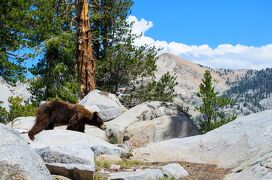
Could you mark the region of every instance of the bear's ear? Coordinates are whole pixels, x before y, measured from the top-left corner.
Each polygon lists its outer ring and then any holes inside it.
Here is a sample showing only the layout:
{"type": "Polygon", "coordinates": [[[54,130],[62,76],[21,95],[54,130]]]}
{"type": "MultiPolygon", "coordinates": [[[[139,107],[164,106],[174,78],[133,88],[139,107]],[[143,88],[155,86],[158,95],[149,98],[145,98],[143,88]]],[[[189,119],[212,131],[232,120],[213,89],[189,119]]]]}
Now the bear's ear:
{"type": "Polygon", "coordinates": [[[103,122],[103,121],[100,117],[98,112],[93,112],[93,114],[92,121],[97,122],[103,122]]]}

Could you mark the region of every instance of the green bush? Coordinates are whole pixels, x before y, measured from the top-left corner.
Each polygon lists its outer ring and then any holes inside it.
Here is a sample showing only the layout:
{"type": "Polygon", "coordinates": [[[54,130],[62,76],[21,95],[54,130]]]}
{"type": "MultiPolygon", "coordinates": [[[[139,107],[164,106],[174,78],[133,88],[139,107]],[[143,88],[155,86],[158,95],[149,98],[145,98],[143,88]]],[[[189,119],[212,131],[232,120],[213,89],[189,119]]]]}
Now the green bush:
{"type": "Polygon", "coordinates": [[[0,106],[0,123],[2,123],[6,124],[8,121],[8,111],[4,108],[0,106]]]}
{"type": "Polygon", "coordinates": [[[135,85],[133,88],[128,90],[128,95],[125,95],[122,99],[123,104],[126,106],[131,107],[144,102],[149,101],[151,101],[172,102],[174,97],[176,96],[175,87],[178,83],[176,81],[177,76],[171,76],[169,72],[165,74],[157,81],[153,79],[146,84],[143,81],[139,86],[135,85]]]}
{"type": "Polygon", "coordinates": [[[111,136],[109,139],[109,143],[114,144],[118,144],[118,140],[116,136],[111,136]]]}
{"type": "Polygon", "coordinates": [[[23,104],[23,99],[17,96],[18,97],[11,97],[8,99],[10,104],[10,112],[8,114],[8,121],[11,121],[18,117],[33,116],[36,114],[37,108],[37,107],[32,104],[27,103],[23,104]]]}

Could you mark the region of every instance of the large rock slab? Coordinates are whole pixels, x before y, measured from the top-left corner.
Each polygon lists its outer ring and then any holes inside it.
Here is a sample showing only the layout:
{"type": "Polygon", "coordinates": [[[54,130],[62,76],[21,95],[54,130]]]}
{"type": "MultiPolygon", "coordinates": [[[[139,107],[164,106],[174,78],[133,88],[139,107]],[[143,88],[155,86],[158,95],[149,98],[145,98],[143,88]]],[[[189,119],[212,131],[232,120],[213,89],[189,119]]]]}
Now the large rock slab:
{"type": "Polygon", "coordinates": [[[178,138],[152,144],[134,150],[132,159],[134,159],[151,162],[189,161],[189,162],[215,164],[225,168],[239,168],[235,171],[240,171],[257,163],[258,163],[260,158],[266,156],[271,157],[272,145],[272,109],[247,116],[239,118],[227,124],[204,135],[190,137],[179,139],[178,138]]]}
{"type": "MultiPolygon", "coordinates": [[[[111,121],[106,123],[107,127],[106,132],[109,138],[110,137],[115,136],[120,144],[124,141],[124,137],[127,128],[131,127],[130,129],[134,129],[133,131],[137,134],[139,134],[134,130],[136,129],[140,129],[137,127],[141,126],[148,129],[152,130],[146,133],[148,133],[152,131],[155,131],[156,127],[153,126],[157,125],[159,124],[157,123],[151,123],[149,122],[140,124],[135,124],[135,123],[146,121],[154,120],[157,118],[164,116],[173,116],[171,117],[178,116],[183,118],[181,119],[189,119],[187,115],[179,110],[174,104],[168,103],[164,103],[157,101],[153,101],[149,102],[146,102],[136,106],[130,109],[117,118],[111,121]],[[135,125],[135,128],[133,126],[134,123],[135,125]]],[[[174,120],[170,123],[169,119],[164,121],[168,121],[168,123],[164,123],[165,126],[175,124],[176,121],[174,120]]],[[[161,128],[168,129],[162,125],[159,127],[158,125],[157,129],[161,128]]],[[[194,125],[194,130],[198,129],[194,125]]],[[[152,136],[151,132],[148,136],[152,136]]],[[[182,128],[186,129],[185,126],[182,128]]],[[[174,118],[172,119],[176,119],[178,118],[174,118]]],[[[129,133],[126,134],[129,135],[129,133]]],[[[177,126],[176,129],[178,128],[177,126]]],[[[130,131],[129,129],[127,130],[130,131]]]]}
{"type": "Polygon", "coordinates": [[[251,160],[246,162],[246,164],[243,164],[236,168],[232,170],[233,172],[225,177],[225,180],[238,180],[242,179],[253,180],[271,180],[272,176],[272,152],[262,156],[261,156],[256,159],[251,159],[251,160]]]}
{"type": "MultiPolygon", "coordinates": [[[[105,130],[103,130],[95,126],[87,125],[85,125],[85,129],[84,133],[85,135],[89,140],[90,143],[93,137],[104,140],[104,141],[108,141],[108,140],[105,130]]],[[[53,128],[56,129],[61,129],[66,130],[67,126],[66,125],[64,126],[60,126],[53,128]]]]}
{"type": "Polygon", "coordinates": [[[36,121],[34,116],[30,116],[26,117],[19,117],[8,123],[7,126],[8,126],[16,130],[20,133],[26,133],[34,126],[35,122],[36,121]]]}
{"type": "Polygon", "coordinates": [[[46,165],[52,174],[61,175],[73,179],[91,179],[93,176],[93,172],[95,171],[94,156],[93,152],[89,144],[88,138],[82,133],[73,131],[63,130],[50,130],[41,132],[37,135],[31,146],[42,158],[46,164],[46,165]]]}
{"type": "Polygon", "coordinates": [[[0,144],[0,179],[18,179],[27,180],[31,179],[44,180],[50,180],[51,178],[50,174],[48,170],[44,164],[41,158],[30,148],[25,140],[14,130],[4,125],[0,124],[0,135],[1,139],[0,144]]]}
{"type": "Polygon", "coordinates": [[[108,121],[113,119],[119,116],[127,110],[120,102],[117,97],[113,94],[107,93],[108,92],[104,92],[97,90],[93,90],[95,91],[92,91],[83,98],[79,103],[80,104],[91,111],[97,111],[100,113],[99,114],[104,121],[108,121]]]}
{"type": "Polygon", "coordinates": [[[199,135],[200,133],[198,129],[194,124],[188,117],[187,115],[183,114],[178,114],[180,115],[172,116],[163,116],[156,118],[152,120],[139,122],[135,123],[130,126],[125,130],[124,137],[125,139],[129,139],[129,140],[125,142],[131,147],[140,147],[152,142],[158,142],[169,139],[176,138],[181,138],[190,136],[199,135]]]}

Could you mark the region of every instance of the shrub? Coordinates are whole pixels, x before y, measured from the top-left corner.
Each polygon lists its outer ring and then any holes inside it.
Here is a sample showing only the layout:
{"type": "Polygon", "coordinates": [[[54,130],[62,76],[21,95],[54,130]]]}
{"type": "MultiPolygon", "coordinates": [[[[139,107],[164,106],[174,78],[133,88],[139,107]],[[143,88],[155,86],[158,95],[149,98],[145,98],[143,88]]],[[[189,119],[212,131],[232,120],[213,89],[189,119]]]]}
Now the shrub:
{"type": "Polygon", "coordinates": [[[4,108],[0,106],[0,123],[2,123],[7,124],[8,120],[8,111],[4,108]]]}
{"type": "Polygon", "coordinates": [[[118,140],[116,136],[111,136],[109,139],[109,143],[114,144],[118,144],[118,140]]]}
{"type": "Polygon", "coordinates": [[[8,121],[11,121],[18,117],[30,116],[34,116],[36,114],[37,108],[37,107],[32,104],[27,103],[23,104],[23,99],[17,96],[18,97],[11,97],[8,99],[10,104],[10,112],[8,114],[8,121]]]}

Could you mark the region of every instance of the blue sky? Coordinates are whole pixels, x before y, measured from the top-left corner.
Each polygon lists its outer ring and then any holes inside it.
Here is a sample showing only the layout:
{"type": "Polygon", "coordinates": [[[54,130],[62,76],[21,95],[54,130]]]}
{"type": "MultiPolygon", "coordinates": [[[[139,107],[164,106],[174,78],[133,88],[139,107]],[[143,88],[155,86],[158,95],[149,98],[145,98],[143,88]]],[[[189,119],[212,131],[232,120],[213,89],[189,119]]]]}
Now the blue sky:
{"type": "Polygon", "coordinates": [[[160,53],[166,52],[171,53],[191,61],[214,68],[247,69],[259,69],[272,67],[272,0],[170,0],[166,1],[160,0],[134,0],[134,4],[131,15],[128,19],[135,22],[133,28],[135,33],[143,33],[143,37],[137,40],[136,45],[141,45],[145,44],[154,45],[163,49],[160,53]]]}
{"type": "MultiPolygon", "coordinates": [[[[127,20],[134,21],[133,32],[138,33],[143,33],[142,37],[136,40],[136,45],[154,45],[162,49],[159,53],[171,53],[193,62],[214,68],[245,69],[260,69],[270,67],[272,68],[272,0],[167,0],[134,0],[134,4],[131,15],[127,20]]],[[[29,67],[37,62],[37,58],[26,62],[26,66],[29,67]]]]}
{"type": "Polygon", "coordinates": [[[170,0],[166,1],[162,0],[134,0],[134,6],[132,10],[132,15],[135,15],[139,19],[143,18],[153,22],[154,26],[155,27],[146,32],[146,35],[159,40],[183,42],[188,45],[196,45],[207,44],[213,48],[221,44],[241,44],[251,46],[259,46],[271,43],[272,41],[272,0],[170,0]]]}

